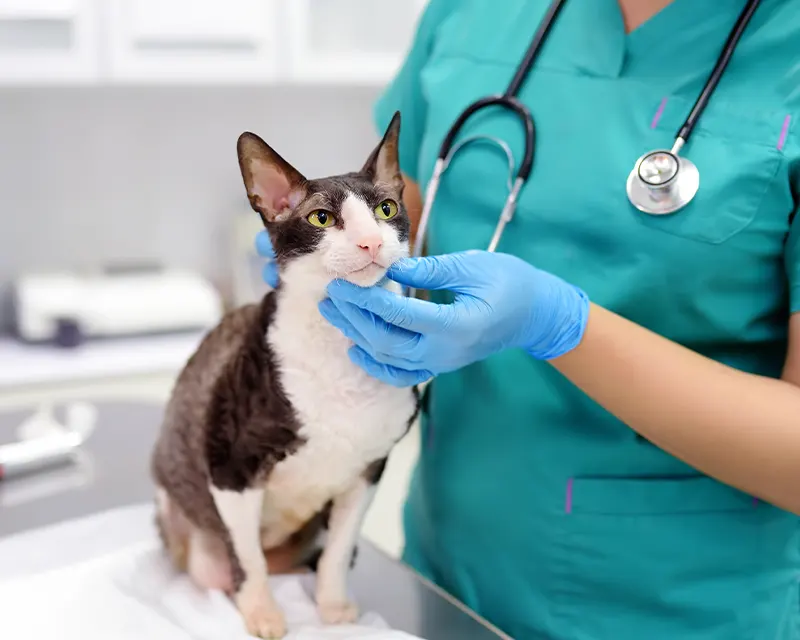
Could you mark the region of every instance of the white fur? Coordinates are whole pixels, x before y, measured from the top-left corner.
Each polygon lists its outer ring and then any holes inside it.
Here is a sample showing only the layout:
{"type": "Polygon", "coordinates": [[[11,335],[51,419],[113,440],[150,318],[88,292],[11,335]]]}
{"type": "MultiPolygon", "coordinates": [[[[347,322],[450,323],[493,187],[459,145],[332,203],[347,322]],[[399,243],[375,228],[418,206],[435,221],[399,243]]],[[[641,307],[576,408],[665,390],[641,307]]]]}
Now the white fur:
{"type": "Polygon", "coordinates": [[[386,456],[405,431],[414,407],[414,399],[410,390],[389,386],[370,376],[350,361],[347,352],[352,343],[320,315],[316,304],[325,297],[325,286],[330,278],[320,274],[319,256],[312,254],[295,260],[284,270],[281,297],[267,337],[279,363],[282,384],[293,405],[302,426],[298,434],[307,440],[297,452],[276,465],[266,482],[262,517],[263,539],[267,546],[280,544],[330,500],[334,501],[326,544],[319,566],[317,600],[323,620],[331,623],[352,621],[357,616],[356,608],[346,598],[346,577],[352,551],[373,493],[361,476],[371,462],[386,456]]]}
{"type": "Polygon", "coordinates": [[[343,202],[340,213],[344,223],[344,233],[349,241],[350,246],[358,247],[354,250],[359,253],[366,259],[374,260],[382,244],[383,239],[380,228],[374,214],[363,199],[359,198],[353,194],[349,194],[343,202]]]}
{"type": "Polygon", "coordinates": [[[335,498],[330,517],[328,538],[318,566],[316,598],[323,621],[330,623],[353,622],[357,617],[357,607],[347,599],[346,580],[352,555],[365,515],[374,495],[376,486],[369,484],[364,478],[359,478],[349,490],[335,498]]]}
{"type": "Polygon", "coordinates": [[[320,262],[319,268],[305,267],[308,276],[315,271],[326,284],[334,277],[342,277],[360,286],[372,286],[382,278],[387,268],[396,260],[408,254],[408,243],[400,240],[394,228],[385,221],[377,219],[374,212],[360,196],[350,193],[344,201],[340,213],[344,222],[344,229],[332,227],[327,230],[320,245],[314,254],[320,262]],[[361,245],[374,245],[379,243],[380,248],[374,256],[361,245]]]}
{"type": "Polygon", "coordinates": [[[234,552],[245,575],[245,579],[236,594],[236,604],[243,616],[248,630],[252,634],[263,638],[274,637],[283,637],[286,626],[283,614],[275,601],[269,588],[268,579],[268,569],[261,545],[259,524],[264,497],[264,490],[260,488],[252,488],[239,492],[219,489],[211,485],[210,490],[220,516],[228,531],[234,552]]]}
{"type": "Polygon", "coordinates": [[[266,337],[277,360],[283,387],[294,408],[301,426],[298,435],[305,439],[299,450],[277,464],[268,476],[265,486],[240,493],[212,489],[217,507],[232,536],[234,549],[248,577],[236,598],[246,619],[256,599],[261,598],[269,573],[260,548],[278,546],[333,499],[333,506],[326,543],[319,565],[317,598],[323,620],[330,623],[355,620],[356,608],[346,599],[346,577],[354,545],[374,491],[362,477],[369,464],[388,455],[395,442],[405,433],[415,400],[410,390],[383,384],[352,363],[347,353],[351,342],[321,316],[317,304],[326,297],[326,287],[334,278],[343,277],[360,286],[372,286],[381,281],[390,263],[408,254],[408,243],[400,240],[394,227],[379,219],[362,199],[350,194],[343,207],[344,229],[329,228],[316,252],[293,259],[282,269],[280,299],[266,337]]]}
{"type": "Polygon", "coordinates": [[[395,227],[378,220],[365,202],[351,193],[343,207],[344,229],[329,228],[318,251],[289,261],[282,273],[282,292],[267,338],[278,361],[282,384],[302,424],[299,434],[308,441],[297,452],[275,466],[266,483],[263,519],[269,544],[279,544],[325,505],[327,501],[351,490],[369,463],[387,454],[404,432],[413,409],[414,400],[410,390],[387,385],[369,375],[350,361],[347,352],[352,343],[320,315],[317,304],[326,296],[326,287],[341,268],[347,279],[364,286],[374,285],[385,275],[386,267],[408,253],[408,244],[399,240],[395,227]],[[381,247],[374,260],[363,256],[358,241],[371,233],[381,237],[381,247]],[[354,275],[338,265],[361,266],[365,260],[374,267],[374,272],[363,270],[354,275]]]}
{"type": "Polygon", "coordinates": [[[347,351],[351,345],[350,341],[320,315],[316,304],[325,297],[325,286],[331,278],[320,274],[319,256],[311,254],[292,261],[282,275],[283,287],[279,304],[267,337],[279,363],[282,384],[297,414],[302,427],[299,434],[307,440],[298,452],[276,465],[269,477],[266,487],[263,523],[267,528],[268,544],[278,544],[312,516],[329,500],[349,490],[369,463],[387,454],[404,432],[413,409],[414,400],[410,390],[389,386],[370,376],[350,361],[347,351]]]}

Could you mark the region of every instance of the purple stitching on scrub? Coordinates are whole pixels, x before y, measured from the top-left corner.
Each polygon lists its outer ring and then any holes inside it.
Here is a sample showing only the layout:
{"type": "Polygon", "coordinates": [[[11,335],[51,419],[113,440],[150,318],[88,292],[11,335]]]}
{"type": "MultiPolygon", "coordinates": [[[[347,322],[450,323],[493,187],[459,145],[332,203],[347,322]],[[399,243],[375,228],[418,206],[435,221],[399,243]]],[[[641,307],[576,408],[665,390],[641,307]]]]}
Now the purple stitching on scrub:
{"type": "Polygon", "coordinates": [[[565,507],[565,513],[569,515],[572,511],[572,506],[573,484],[573,478],[569,478],[567,482],[566,490],[565,507]]]}
{"type": "Polygon", "coordinates": [[[783,149],[787,136],[791,119],[791,115],[787,114],[784,120],[782,128],[777,145],[777,149],[780,151],[783,149]]]}
{"type": "Polygon", "coordinates": [[[668,99],[666,96],[662,100],[655,114],[651,123],[651,129],[655,129],[663,113],[666,104],[668,99]]]}
{"type": "Polygon", "coordinates": [[[754,508],[758,506],[759,502],[759,500],[757,497],[753,497],[752,501],[752,505],[754,508]]]}

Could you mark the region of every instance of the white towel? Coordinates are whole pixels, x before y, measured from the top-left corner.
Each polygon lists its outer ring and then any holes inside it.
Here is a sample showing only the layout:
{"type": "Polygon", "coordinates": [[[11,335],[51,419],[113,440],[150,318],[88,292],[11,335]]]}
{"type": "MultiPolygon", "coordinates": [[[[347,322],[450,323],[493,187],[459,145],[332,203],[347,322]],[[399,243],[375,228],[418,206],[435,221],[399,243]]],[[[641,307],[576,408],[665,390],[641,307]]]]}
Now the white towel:
{"type": "MultiPolygon", "coordinates": [[[[137,543],[129,542],[111,552],[107,541],[102,555],[66,564],[54,569],[23,575],[18,561],[13,577],[4,572],[12,554],[47,554],[75,543],[77,530],[84,534],[90,529],[96,536],[110,533],[126,513],[113,512],[0,541],[0,631],[0,637],[21,640],[57,637],[61,640],[245,640],[250,638],[235,607],[223,593],[198,590],[184,574],[178,574],[172,569],[157,540],[151,538],[137,543]],[[108,526],[103,526],[104,515],[108,526]]],[[[289,629],[286,640],[422,640],[393,629],[375,612],[365,612],[355,625],[322,626],[313,602],[304,589],[299,575],[271,577],[275,597],[285,613],[289,629]]],[[[85,543],[100,542],[103,537],[81,538],[85,543]]]]}

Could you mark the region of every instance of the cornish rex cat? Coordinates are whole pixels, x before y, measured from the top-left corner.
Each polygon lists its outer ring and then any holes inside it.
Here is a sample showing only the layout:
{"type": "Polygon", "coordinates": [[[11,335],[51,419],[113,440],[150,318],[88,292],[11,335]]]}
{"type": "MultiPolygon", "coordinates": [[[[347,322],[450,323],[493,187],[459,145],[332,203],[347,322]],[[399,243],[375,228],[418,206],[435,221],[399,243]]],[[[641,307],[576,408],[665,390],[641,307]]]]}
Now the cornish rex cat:
{"type": "Polygon", "coordinates": [[[207,336],[181,372],[168,405],[162,431],[153,453],[152,469],[157,486],[157,522],[165,544],[177,566],[203,587],[230,593],[250,633],[263,638],[284,636],[285,620],[271,593],[268,576],[274,558],[284,557],[273,570],[285,571],[316,556],[316,599],[322,619],[328,623],[352,622],[357,616],[356,606],[347,599],[346,580],[362,521],[391,448],[404,435],[419,410],[417,389],[391,387],[367,375],[348,358],[349,341],[320,315],[318,307],[330,282],[338,277],[364,287],[379,284],[392,262],[408,254],[409,221],[402,202],[403,184],[398,161],[399,112],[360,171],[319,179],[306,179],[256,135],[244,132],[238,140],[238,159],[251,206],[260,215],[274,245],[280,269],[280,285],[258,303],[231,310],[207,336]],[[324,532],[324,548],[315,546],[324,532]]]}

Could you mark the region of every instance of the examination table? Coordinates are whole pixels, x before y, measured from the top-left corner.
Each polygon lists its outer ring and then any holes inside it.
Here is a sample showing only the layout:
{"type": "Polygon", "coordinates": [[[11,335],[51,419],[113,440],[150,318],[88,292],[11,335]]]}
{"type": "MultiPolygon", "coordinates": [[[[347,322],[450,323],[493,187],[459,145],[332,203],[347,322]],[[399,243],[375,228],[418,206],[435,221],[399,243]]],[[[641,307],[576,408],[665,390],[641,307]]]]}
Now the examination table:
{"type": "MultiPolygon", "coordinates": [[[[163,407],[156,404],[100,401],[93,403],[97,409],[96,427],[84,447],[82,457],[78,462],[25,477],[10,478],[0,483],[0,544],[6,536],[131,505],[140,505],[152,501],[152,485],[148,472],[149,454],[160,423],[163,407]]],[[[392,628],[430,640],[495,640],[506,637],[402,564],[389,557],[369,542],[361,539],[356,564],[351,574],[349,585],[360,608],[377,612],[392,628]]],[[[8,435],[31,411],[0,412],[0,442],[8,442],[8,435]]],[[[113,551],[115,546],[135,543],[136,530],[128,530],[128,540],[97,540],[97,553],[113,551]]],[[[26,558],[31,571],[49,569],[53,554],[46,560],[26,558]]],[[[58,549],[58,561],[65,564],[85,558],[70,558],[70,548],[58,549]]],[[[0,565],[0,581],[10,577],[0,565]]],[[[310,593],[312,576],[304,576],[310,593]]]]}

